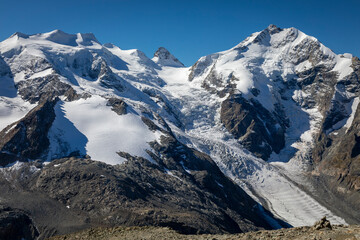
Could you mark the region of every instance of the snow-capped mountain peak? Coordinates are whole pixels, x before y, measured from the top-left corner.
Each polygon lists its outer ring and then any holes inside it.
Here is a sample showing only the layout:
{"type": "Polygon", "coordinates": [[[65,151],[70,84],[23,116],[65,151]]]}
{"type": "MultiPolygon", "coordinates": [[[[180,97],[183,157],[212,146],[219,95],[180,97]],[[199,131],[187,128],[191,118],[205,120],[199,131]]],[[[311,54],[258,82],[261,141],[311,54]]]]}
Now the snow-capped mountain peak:
{"type": "Polygon", "coordinates": [[[282,29],[273,24],[270,24],[267,28],[270,33],[278,32],[282,30],[282,29]]]}
{"type": "Polygon", "coordinates": [[[99,41],[96,38],[93,33],[80,33],[72,34],[66,33],[60,30],[53,30],[53,31],[45,33],[34,34],[30,35],[19,32],[14,33],[11,37],[3,42],[17,41],[21,41],[17,44],[25,45],[34,44],[44,45],[47,41],[47,45],[52,44],[57,44],[74,47],[80,46],[84,46],[101,45],[99,41]]]}
{"type": "Polygon", "coordinates": [[[161,66],[182,67],[184,67],[184,65],[175,57],[165,48],[164,47],[160,47],[155,53],[153,58],[152,59],[153,61],[161,66]]]}
{"type": "Polygon", "coordinates": [[[75,46],[79,45],[86,46],[90,46],[96,44],[100,44],[99,42],[94,35],[95,34],[89,33],[85,33],[69,34],[64,32],[60,30],[55,30],[48,33],[40,34],[35,36],[40,39],[44,39],[56,43],[64,45],[75,46]]]}
{"type": "Polygon", "coordinates": [[[10,36],[9,39],[12,38],[18,38],[16,39],[21,38],[27,38],[30,36],[28,35],[20,32],[16,32],[10,36]]]}

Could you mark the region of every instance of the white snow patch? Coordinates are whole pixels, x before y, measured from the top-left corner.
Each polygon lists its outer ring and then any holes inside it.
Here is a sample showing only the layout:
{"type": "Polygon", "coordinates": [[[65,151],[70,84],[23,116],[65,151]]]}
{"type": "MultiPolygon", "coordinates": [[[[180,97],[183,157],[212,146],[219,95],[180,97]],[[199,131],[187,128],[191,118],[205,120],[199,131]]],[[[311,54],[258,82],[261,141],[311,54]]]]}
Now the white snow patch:
{"type": "Polygon", "coordinates": [[[353,102],[351,106],[351,114],[349,118],[347,120],[344,126],[346,129],[347,127],[346,133],[351,126],[355,116],[356,111],[358,107],[360,101],[359,97],[357,97],[353,99],[353,102]]]}
{"type": "Polygon", "coordinates": [[[307,70],[313,67],[311,62],[309,60],[305,60],[307,61],[304,61],[300,63],[295,67],[295,71],[300,72],[307,70]]]}
{"type": "Polygon", "coordinates": [[[18,125],[16,124],[12,125],[9,129],[6,130],[8,131],[5,131],[5,135],[6,134],[16,127],[18,125]]]}
{"type": "Polygon", "coordinates": [[[351,68],[352,62],[352,58],[347,55],[340,55],[342,56],[337,56],[337,62],[333,69],[333,71],[335,71],[339,72],[339,76],[338,79],[341,80],[343,79],[354,71],[352,67],[351,68]]]}
{"type": "MultiPolygon", "coordinates": [[[[180,163],[184,170],[189,174],[191,174],[191,171],[187,168],[184,166],[184,162],[182,161],[180,161],[180,163]]],[[[182,156],[184,159],[185,157],[184,155],[184,157],[182,156]]]]}
{"type": "Polygon", "coordinates": [[[175,175],[168,169],[165,168],[165,173],[181,181],[184,181],[182,179],[175,175]]]}
{"type": "Polygon", "coordinates": [[[6,168],[7,170],[14,171],[18,170],[23,166],[24,162],[16,161],[15,163],[11,163],[7,165],[4,167],[0,167],[2,169],[6,168]]]}
{"type": "Polygon", "coordinates": [[[53,73],[54,73],[54,70],[51,68],[49,68],[40,72],[35,73],[28,79],[33,79],[37,78],[44,77],[53,73]]]}
{"type": "Polygon", "coordinates": [[[224,188],[224,186],[217,181],[215,179],[216,184],[222,188],[224,188]]]}
{"type": "Polygon", "coordinates": [[[12,98],[1,96],[0,97],[0,131],[9,125],[19,120],[25,116],[30,110],[36,106],[36,104],[29,104],[31,103],[25,101],[19,97],[12,98]]]}
{"type": "Polygon", "coordinates": [[[151,150],[148,143],[155,140],[159,140],[161,133],[157,131],[155,132],[150,131],[146,125],[142,121],[140,116],[130,113],[120,116],[113,112],[110,107],[106,106],[107,100],[99,96],[92,96],[91,98],[78,100],[71,102],[64,102],[62,106],[66,118],[73,123],[76,129],[85,136],[87,140],[85,148],[87,153],[92,159],[101,161],[110,164],[120,164],[125,161],[116,152],[123,151],[135,156],[140,156],[152,161],[151,157],[146,153],[146,149],[151,150]]]}

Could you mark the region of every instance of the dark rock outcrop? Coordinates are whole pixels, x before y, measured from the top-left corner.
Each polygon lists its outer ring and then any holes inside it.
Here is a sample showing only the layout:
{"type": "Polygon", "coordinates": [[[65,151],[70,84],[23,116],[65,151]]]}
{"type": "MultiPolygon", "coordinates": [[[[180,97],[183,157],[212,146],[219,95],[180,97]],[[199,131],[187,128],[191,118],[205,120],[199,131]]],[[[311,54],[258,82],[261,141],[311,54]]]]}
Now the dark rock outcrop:
{"type": "Polygon", "coordinates": [[[118,98],[110,98],[109,100],[108,98],[107,106],[111,106],[113,111],[119,115],[123,115],[127,113],[127,104],[122,100],[118,98]]]}
{"type": "Polygon", "coordinates": [[[314,224],[313,228],[316,230],[325,229],[330,229],[331,231],[332,227],[330,223],[331,222],[327,220],[325,215],[323,218],[314,224]]]}
{"type": "Polygon", "coordinates": [[[50,74],[49,76],[31,79],[27,79],[19,82],[16,86],[19,94],[23,99],[33,103],[46,100],[46,99],[63,95],[71,89],[72,87],[69,85],[60,81],[59,76],[55,74],[50,74]]]}
{"type": "Polygon", "coordinates": [[[0,159],[0,165],[3,166],[20,159],[35,159],[40,158],[43,153],[45,152],[49,145],[49,139],[47,138],[47,134],[55,118],[54,106],[58,100],[57,98],[53,99],[51,98],[42,102],[28,113],[24,118],[8,126],[0,132],[0,152],[5,157],[0,159]]]}
{"type": "Polygon", "coordinates": [[[221,121],[229,132],[235,136],[246,148],[260,158],[267,159],[273,151],[277,153],[284,147],[285,141],[285,126],[271,113],[255,101],[249,101],[241,96],[236,95],[232,95],[221,104],[221,121]]]}
{"type": "Polygon", "coordinates": [[[236,89],[236,82],[240,80],[236,78],[233,74],[229,75],[226,82],[224,83],[218,75],[216,71],[213,68],[202,83],[202,87],[212,93],[217,95],[222,98],[223,96],[224,98],[227,93],[233,94],[235,87],[236,89]]]}
{"type": "Polygon", "coordinates": [[[156,59],[156,63],[165,66],[184,67],[183,63],[182,63],[175,57],[165,48],[164,47],[160,47],[154,54],[154,58],[152,59],[156,59]]]}
{"type": "Polygon", "coordinates": [[[5,240],[24,240],[22,239],[30,240],[34,240],[40,235],[36,227],[32,221],[26,213],[20,210],[14,209],[8,207],[0,206],[0,239],[5,240]]]}

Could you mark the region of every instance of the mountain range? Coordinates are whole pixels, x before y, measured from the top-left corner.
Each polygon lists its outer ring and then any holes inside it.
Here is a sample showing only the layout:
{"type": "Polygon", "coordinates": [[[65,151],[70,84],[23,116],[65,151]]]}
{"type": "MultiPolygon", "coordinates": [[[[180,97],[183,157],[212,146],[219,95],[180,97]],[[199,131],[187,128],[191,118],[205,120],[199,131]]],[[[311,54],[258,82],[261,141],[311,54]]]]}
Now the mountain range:
{"type": "Polygon", "coordinates": [[[47,33],[29,35],[17,33],[0,43],[0,195],[0,236],[4,239],[40,239],[96,226],[137,225],[167,226],[183,233],[231,233],[310,225],[325,215],[334,224],[360,224],[360,118],[359,93],[360,59],[350,54],[336,54],[316,39],[294,28],[282,29],[272,24],[265,29],[253,34],[231,49],[202,57],[190,67],[186,67],[165,48],[160,47],[151,59],[139,50],[124,50],[112,44],[101,44],[92,33],[69,34],[58,30],[47,33]]]}

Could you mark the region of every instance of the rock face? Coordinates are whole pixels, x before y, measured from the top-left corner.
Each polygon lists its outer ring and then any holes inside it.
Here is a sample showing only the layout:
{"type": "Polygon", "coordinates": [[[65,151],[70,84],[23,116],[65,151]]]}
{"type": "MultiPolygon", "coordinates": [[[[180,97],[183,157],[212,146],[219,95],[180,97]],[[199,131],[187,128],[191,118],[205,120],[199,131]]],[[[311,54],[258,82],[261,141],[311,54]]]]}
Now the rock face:
{"type": "Polygon", "coordinates": [[[0,150],[2,153],[3,157],[0,161],[1,166],[5,166],[9,163],[13,162],[20,157],[24,159],[35,159],[40,157],[47,149],[49,145],[49,141],[47,137],[47,134],[55,118],[54,107],[58,99],[50,99],[41,103],[33,109],[22,119],[10,125],[0,132],[0,150]]]}
{"type": "Polygon", "coordinates": [[[257,156],[264,159],[268,159],[268,158],[272,152],[279,153],[284,146],[285,142],[285,126],[281,126],[279,122],[274,115],[273,115],[263,107],[257,101],[248,101],[240,96],[232,95],[221,104],[221,121],[229,132],[235,136],[242,144],[246,148],[257,156]]]}
{"type": "Polygon", "coordinates": [[[20,81],[17,85],[19,95],[24,99],[32,103],[35,103],[39,101],[43,101],[49,98],[59,96],[64,94],[71,89],[71,86],[60,81],[58,76],[54,74],[55,75],[50,75],[46,77],[33,79],[24,81],[20,81]]]}
{"type": "Polygon", "coordinates": [[[9,207],[0,206],[0,238],[4,240],[20,240],[24,239],[29,240],[35,240],[39,235],[39,233],[31,219],[23,211],[9,208],[9,207]]]}
{"type": "Polygon", "coordinates": [[[356,104],[359,98],[359,90],[358,86],[360,73],[359,70],[360,63],[358,59],[354,57],[353,64],[354,72],[349,76],[347,80],[341,81],[337,83],[337,88],[343,88],[348,92],[353,93],[356,97],[346,104],[352,104],[352,116],[346,115],[349,114],[345,111],[338,113],[336,112],[347,103],[333,102],[323,123],[321,131],[319,133],[313,153],[314,164],[315,164],[313,173],[315,176],[315,181],[319,181],[325,184],[326,188],[333,192],[337,201],[345,201],[348,205],[353,206],[352,211],[355,218],[359,218],[360,190],[360,159],[359,152],[360,146],[359,142],[360,122],[360,105],[356,104]],[[335,124],[329,124],[329,121],[335,121],[335,123],[344,122],[344,118],[346,120],[345,127],[337,129],[328,127],[335,124]],[[331,117],[333,115],[338,117],[331,117]]]}
{"type": "Polygon", "coordinates": [[[120,99],[116,98],[110,98],[108,101],[107,105],[110,106],[112,106],[112,110],[118,114],[119,115],[123,115],[127,113],[127,109],[126,108],[127,106],[125,102],[120,99]]]}
{"type": "Polygon", "coordinates": [[[180,67],[184,67],[183,63],[182,63],[175,57],[166,49],[164,47],[160,47],[154,54],[153,61],[161,66],[165,66],[180,67]]]}

